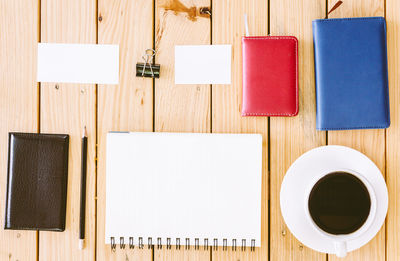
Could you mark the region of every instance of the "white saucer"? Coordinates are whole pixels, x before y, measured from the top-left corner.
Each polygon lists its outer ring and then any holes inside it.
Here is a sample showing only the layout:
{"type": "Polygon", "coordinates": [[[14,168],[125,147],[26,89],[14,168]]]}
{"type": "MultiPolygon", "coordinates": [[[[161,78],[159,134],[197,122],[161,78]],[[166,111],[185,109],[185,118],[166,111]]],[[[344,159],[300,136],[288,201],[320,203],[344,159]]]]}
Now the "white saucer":
{"type": "Polygon", "coordinates": [[[307,152],[300,157],[291,165],[284,178],[281,186],[280,197],[280,204],[283,217],[288,228],[296,238],[308,247],[321,252],[335,254],[335,247],[331,240],[315,229],[309,221],[306,212],[304,201],[311,186],[322,173],[327,174],[335,170],[341,170],[345,169],[352,170],[360,174],[371,184],[376,196],[376,213],[371,225],[361,236],[347,242],[347,250],[351,251],[359,248],[370,241],[377,233],[383,224],[386,216],[388,205],[388,193],[385,181],[380,171],[374,163],[367,157],[363,154],[353,149],[342,146],[334,146],[330,145],[316,148],[307,152]]]}

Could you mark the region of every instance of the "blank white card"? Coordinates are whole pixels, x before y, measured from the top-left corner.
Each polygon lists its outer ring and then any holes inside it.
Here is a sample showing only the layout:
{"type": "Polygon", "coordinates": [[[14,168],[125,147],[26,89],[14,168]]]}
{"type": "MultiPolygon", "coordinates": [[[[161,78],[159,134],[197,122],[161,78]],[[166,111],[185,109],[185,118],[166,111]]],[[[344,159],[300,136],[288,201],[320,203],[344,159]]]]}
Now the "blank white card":
{"type": "Polygon", "coordinates": [[[231,84],[231,61],[232,51],[231,45],[179,45],[175,47],[175,84],[231,84]]]}
{"type": "Polygon", "coordinates": [[[195,245],[198,238],[198,245],[204,245],[204,239],[208,239],[209,245],[213,245],[215,238],[221,247],[224,243],[229,246],[236,240],[237,247],[242,245],[242,239],[246,239],[246,245],[250,247],[252,240],[255,246],[261,246],[261,191],[262,169],[262,136],[258,134],[206,134],[184,133],[109,133],[107,137],[106,186],[106,216],[105,243],[109,245],[113,236],[117,245],[120,241],[120,237],[124,238],[125,243],[129,242],[129,237],[133,237],[136,246],[139,238],[143,238],[144,245],[151,236],[154,244],[159,237],[165,246],[167,238],[171,238],[171,244],[176,245],[176,239],[180,237],[180,244],[185,245],[187,237],[190,241],[190,245],[195,245]]]}
{"type": "Polygon", "coordinates": [[[40,43],[38,45],[38,63],[37,82],[89,83],[96,84],[118,84],[119,80],[119,45],[76,44],[41,43],[40,43]]]}

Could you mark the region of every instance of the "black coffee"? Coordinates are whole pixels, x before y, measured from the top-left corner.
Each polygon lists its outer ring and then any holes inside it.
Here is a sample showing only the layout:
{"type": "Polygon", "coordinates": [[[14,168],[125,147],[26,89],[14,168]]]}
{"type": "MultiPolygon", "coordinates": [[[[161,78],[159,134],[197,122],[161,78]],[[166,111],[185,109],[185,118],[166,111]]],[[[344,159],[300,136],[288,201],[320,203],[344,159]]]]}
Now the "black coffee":
{"type": "Polygon", "coordinates": [[[309,196],[308,207],[312,218],[316,225],[324,231],[331,234],[349,234],[359,229],[367,219],[370,211],[371,204],[371,200],[367,189],[360,179],[350,173],[344,172],[333,172],[320,179],[313,187],[309,196]]]}

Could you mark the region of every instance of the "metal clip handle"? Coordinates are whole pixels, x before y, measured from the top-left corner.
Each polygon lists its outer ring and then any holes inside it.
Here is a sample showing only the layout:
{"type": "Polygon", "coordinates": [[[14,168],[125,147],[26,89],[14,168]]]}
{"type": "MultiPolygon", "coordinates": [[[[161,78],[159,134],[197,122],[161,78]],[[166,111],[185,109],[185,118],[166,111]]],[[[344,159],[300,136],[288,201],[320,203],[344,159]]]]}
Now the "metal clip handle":
{"type": "Polygon", "coordinates": [[[142,77],[144,77],[144,75],[147,64],[149,64],[149,67],[151,71],[152,77],[154,77],[154,74],[152,66],[154,55],[155,57],[156,51],[153,49],[146,49],[145,54],[141,56],[144,61],[144,66],[142,74],[142,77]]]}

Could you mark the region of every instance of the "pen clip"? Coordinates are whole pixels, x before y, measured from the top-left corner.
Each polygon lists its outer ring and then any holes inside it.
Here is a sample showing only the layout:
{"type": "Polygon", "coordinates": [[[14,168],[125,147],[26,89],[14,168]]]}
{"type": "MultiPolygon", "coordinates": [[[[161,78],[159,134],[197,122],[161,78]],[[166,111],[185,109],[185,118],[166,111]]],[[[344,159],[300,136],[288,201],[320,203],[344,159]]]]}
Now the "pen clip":
{"type": "Polygon", "coordinates": [[[325,19],[328,19],[328,15],[331,13],[340,6],[343,2],[344,1],[338,1],[329,11],[326,16],[325,19]]]}
{"type": "Polygon", "coordinates": [[[249,37],[249,33],[248,20],[246,12],[244,15],[244,21],[245,29],[246,37],[249,37]]]}

